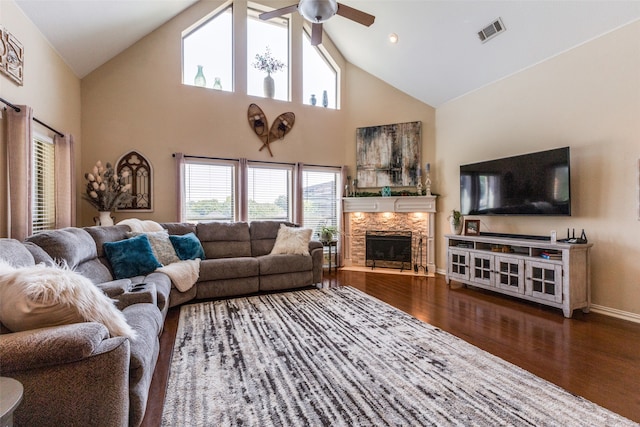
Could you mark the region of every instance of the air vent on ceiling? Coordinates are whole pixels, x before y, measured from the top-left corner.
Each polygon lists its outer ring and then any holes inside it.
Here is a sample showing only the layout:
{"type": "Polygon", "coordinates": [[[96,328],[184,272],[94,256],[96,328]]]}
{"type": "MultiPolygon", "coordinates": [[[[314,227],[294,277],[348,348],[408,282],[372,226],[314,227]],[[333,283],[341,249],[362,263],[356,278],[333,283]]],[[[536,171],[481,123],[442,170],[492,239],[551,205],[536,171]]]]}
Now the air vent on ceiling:
{"type": "Polygon", "coordinates": [[[484,43],[506,30],[500,17],[491,24],[477,33],[482,43],[484,43]]]}

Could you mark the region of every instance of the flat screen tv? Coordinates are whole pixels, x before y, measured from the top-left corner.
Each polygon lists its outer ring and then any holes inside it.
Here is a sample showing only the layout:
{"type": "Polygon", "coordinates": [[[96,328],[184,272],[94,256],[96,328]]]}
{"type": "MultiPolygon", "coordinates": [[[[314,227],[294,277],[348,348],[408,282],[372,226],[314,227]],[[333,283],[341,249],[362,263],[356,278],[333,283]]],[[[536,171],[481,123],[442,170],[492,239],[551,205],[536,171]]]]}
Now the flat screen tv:
{"type": "Polygon", "coordinates": [[[570,185],[570,147],[556,149],[460,166],[460,206],[462,215],[532,215],[569,216],[571,212],[570,185]]]}

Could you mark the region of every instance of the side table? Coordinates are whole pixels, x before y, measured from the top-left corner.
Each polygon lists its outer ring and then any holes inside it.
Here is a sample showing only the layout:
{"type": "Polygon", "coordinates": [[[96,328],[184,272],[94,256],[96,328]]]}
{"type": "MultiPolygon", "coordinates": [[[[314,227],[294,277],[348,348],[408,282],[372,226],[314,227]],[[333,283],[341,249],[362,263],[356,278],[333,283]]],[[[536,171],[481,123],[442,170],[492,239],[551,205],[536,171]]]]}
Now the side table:
{"type": "Polygon", "coordinates": [[[13,378],[5,377],[0,377],[0,427],[13,427],[13,414],[15,410],[21,402],[23,397],[23,387],[21,383],[13,378]]]}
{"type": "Polygon", "coordinates": [[[323,246],[328,248],[329,269],[329,273],[331,272],[332,266],[332,261],[334,266],[335,264],[334,270],[338,271],[337,270],[338,265],[337,250],[337,240],[333,240],[331,241],[324,241],[322,242],[323,246]]]}

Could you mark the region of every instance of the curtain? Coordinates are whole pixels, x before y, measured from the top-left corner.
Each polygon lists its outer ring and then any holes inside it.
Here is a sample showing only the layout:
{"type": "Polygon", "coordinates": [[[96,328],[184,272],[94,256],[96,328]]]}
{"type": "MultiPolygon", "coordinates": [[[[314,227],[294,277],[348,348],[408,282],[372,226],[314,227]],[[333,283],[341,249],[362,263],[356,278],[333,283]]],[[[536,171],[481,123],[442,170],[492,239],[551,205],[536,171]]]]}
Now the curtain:
{"type": "Polygon", "coordinates": [[[33,110],[27,106],[19,106],[19,113],[12,109],[7,110],[7,160],[8,182],[8,231],[9,237],[22,241],[32,233],[32,140],[33,132],[32,128],[33,110]]]}
{"type": "Polygon", "coordinates": [[[341,178],[342,184],[341,188],[345,190],[344,191],[343,197],[347,197],[349,196],[348,191],[349,182],[348,175],[348,166],[342,166],[341,169],[341,178]]]}
{"type": "Polygon", "coordinates": [[[304,217],[303,208],[303,172],[304,164],[300,162],[296,164],[294,170],[294,183],[293,190],[296,194],[293,194],[293,220],[292,222],[303,226],[304,217]]]}
{"type": "MultiPolygon", "coordinates": [[[[337,250],[338,258],[337,265],[341,267],[343,266],[344,252],[348,242],[343,241],[348,238],[350,243],[350,234],[348,237],[346,233],[347,229],[346,230],[345,216],[342,210],[342,205],[340,202],[338,214],[340,223],[340,229],[342,233],[343,238],[338,239],[338,246],[337,250]]],[[[347,190],[349,185],[348,173],[348,166],[344,165],[341,169],[341,178],[342,184],[341,188],[344,189],[344,197],[348,197],[349,195],[347,190]]],[[[348,233],[352,232],[349,228],[348,233]]]]}
{"type": "Polygon", "coordinates": [[[76,178],[75,171],[74,140],[71,134],[67,133],[62,137],[56,134],[53,139],[54,143],[55,167],[55,207],[56,211],[55,222],[55,228],[61,228],[75,226],[76,222],[76,178]]]}
{"type": "Polygon", "coordinates": [[[248,221],[249,214],[248,210],[248,160],[245,158],[240,158],[238,164],[238,191],[235,193],[238,194],[238,217],[240,221],[248,221]]]}
{"type": "Polygon", "coordinates": [[[174,156],[176,160],[176,181],[177,185],[176,192],[177,199],[175,205],[177,207],[176,218],[177,222],[184,222],[184,213],[182,207],[182,201],[184,197],[184,184],[185,162],[184,153],[175,153],[174,156]]]}

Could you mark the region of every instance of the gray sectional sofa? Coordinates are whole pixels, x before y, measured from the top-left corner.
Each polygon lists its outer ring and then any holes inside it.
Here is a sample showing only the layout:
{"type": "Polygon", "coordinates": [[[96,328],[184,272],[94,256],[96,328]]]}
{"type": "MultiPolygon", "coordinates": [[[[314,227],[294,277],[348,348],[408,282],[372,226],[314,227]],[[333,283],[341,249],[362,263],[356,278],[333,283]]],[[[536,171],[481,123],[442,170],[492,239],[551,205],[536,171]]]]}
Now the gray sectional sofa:
{"type": "Polygon", "coordinates": [[[200,299],[231,297],[261,292],[307,287],[322,282],[323,247],[319,241],[309,242],[309,255],[271,254],[281,223],[273,221],[255,221],[250,223],[162,223],[170,235],[195,234],[204,248],[205,259],[201,260],[197,284],[181,293],[164,273],[154,271],[146,275],[114,280],[113,270],[104,252],[104,244],[128,239],[129,227],[124,225],[104,227],[70,228],[40,233],[21,242],[11,239],[0,239],[0,258],[17,267],[64,261],[114,300],[137,335],[135,339],[111,337],[105,326],[99,323],[88,322],[17,332],[12,332],[0,323],[0,375],[15,378],[24,385],[24,399],[14,414],[14,425],[67,425],[138,426],[144,417],[151,380],[160,349],[159,338],[169,308],[200,299]]]}

